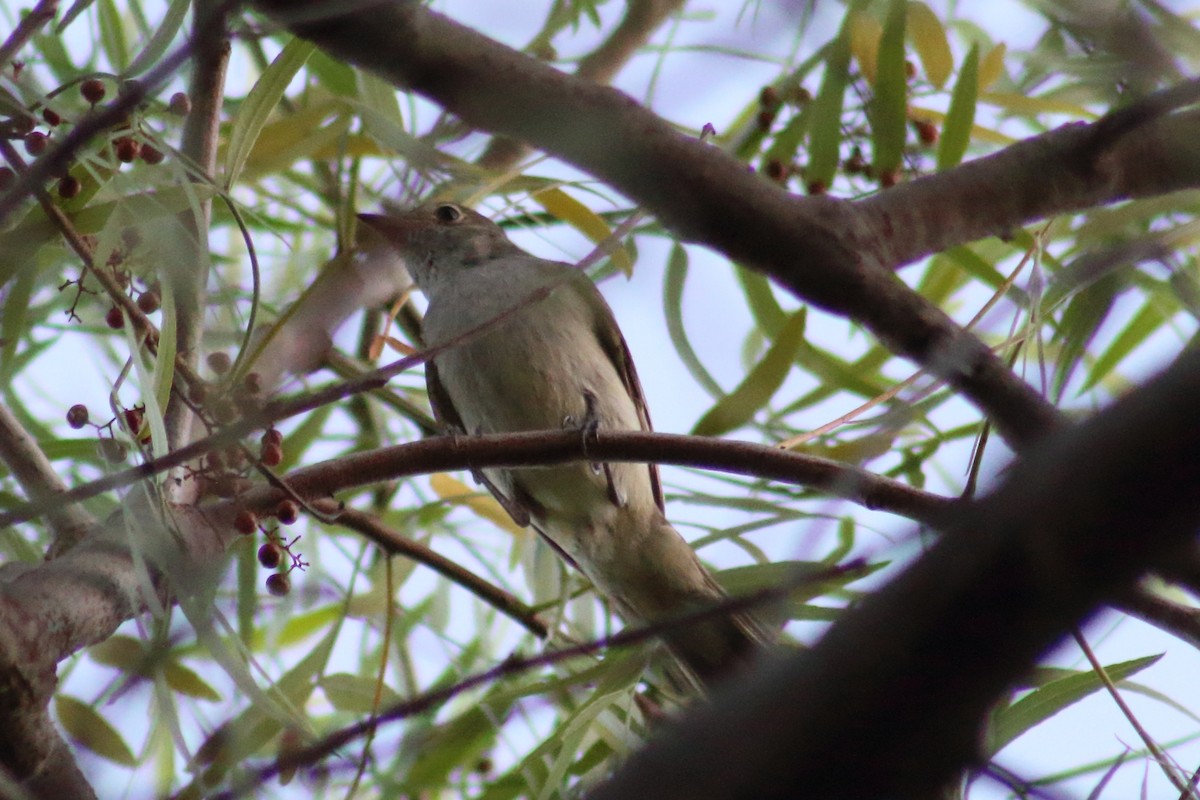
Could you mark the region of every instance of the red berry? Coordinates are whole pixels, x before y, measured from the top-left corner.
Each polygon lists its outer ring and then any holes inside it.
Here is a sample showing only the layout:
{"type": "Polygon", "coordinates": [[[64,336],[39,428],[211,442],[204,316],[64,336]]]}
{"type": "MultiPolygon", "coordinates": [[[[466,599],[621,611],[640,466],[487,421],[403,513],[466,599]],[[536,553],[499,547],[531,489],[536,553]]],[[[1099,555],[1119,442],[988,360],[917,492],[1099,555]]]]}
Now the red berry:
{"type": "Polygon", "coordinates": [[[112,329],[117,330],[124,327],[124,317],[120,309],[114,306],[105,314],[105,323],[112,329]]]}
{"type": "Polygon", "coordinates": [[[283,555],[283,550],[276,542],[267,542],[260,547],[257,553],[257,557],[260,564],[267,569],[276,569],[282,561],[283,555]]]}
{"type": "Polygon", "coordinates": [[[141,151],[141,147],[138,142],[129,137],[122,137],[114,141],[114,149],[117,159],[124,163],[130,163],[136,159],[141,151]]]}
{"type": "Polygon", "coordinates": [[[915,121],[914,126],[921,144],[927,146],[931,146],[937,143],[939,135],[938,127],[929,121],[915,121]]]}
{"type": "Polygon", "coordinates": [[[277,429],[271,428],[264,432],[261,438],[261,443],[265,445],[270,444],[281,445],[283,437],[277,429]]]}
{"type": "Polygon", "coordinates": [[[266,578],[266,586],[270,594],[277,597],[286,596],[290,590],[290,581],[285,574],[275,573],[266,578]]]}
{"type": "MultiPolygon", "coordinates": [[[[235,515],[233,523],[235,529],[239,533],[245,535],[250,535],[256,532],[258,528],[258,521],[255,515],[250,511],[246,509],[240,509],[235,515]]],[[[260,550],[260,559],[261,557],[261,548],[260,550]]]]}
{"type": "Polygon", "coordinates": [[[282,500],[274,513],[279,522],[284,525],[289,525],[293,524],[297,521],[299,513],[299,508],[296,502],[292,500],[282,500]]]}
{"type": "Polygon", "coordinates": [[[144,417],[144,407],[134,407],[136,408],[125,409],[123,414],[126,425],[129,431],[136,435],[141,429],[144,417]]]}
{"type": "Polygon", "coordinates": [[[27,134],[24,138],[24,146],[28,154],[32,156],[38,156],[46,150],[48,145],[48,135],[38,131],[34,131],[27,134]]]}
{"type": "Polygon", "coordinates": [[[267,444],[262,447],[260,453],[260,460],[263,465],[269,467],[274,467],[279,465],[282,460],[282,449],[280,445],[267,444]]]}
{"type": "Polygon", "coordinates": [[[136,302],[138,307],[143,313],[148,314],[155,312],[160,306],[160,299],[157,293],[151,290],[147,290],[139,295],[136,302]]]}
{"type": "Polygon", "coordinates": [[[177,92],[171,96],[169,103],[169,110],[173,113],[179,116],[185,116],[190,113],[192,106],[189,96],[183,92],[177,92]]]}
{"type": "Polygon", "coordinates": [[[81,188],[81,183],[78,178],[71,175],[66,175],[61,178],[57,186],[57,190],[60,196],[65,199],[71,199],[79,195],[81,188]]]}
{"type": "Polygon", "coordinates": [[[58,126],[62,121],[62,117],[57,112],[50,108],[45,108],[42,113],[42,117],[44,121],[48,126],[53,127],[58,126]]]}
{"type": "Polygon", "coordinates": [[[232,361],[229,355],[222,351],[216,351],[211,353],[207,356],[206,361],[210,369],[215,373],[219,375],[227,373],[232,365],[232,361]]]}
{"type": "Polygon", "coordinates": [[[161,163],[164,159],[164,154],[156,148],[149,144],[144,144],[141,148],[141,157],[144,162],[148,164],[155,165],[161,163]]]}
{"type": "Polygon", "coordinates": [[[69,426],[74,429],[80,429],[87,424],[89,417],[89,412],[86,406],[82,404],[75,404],[68,411],[66,417],[69,426]]]}
{"type": "Polygon", "coordinates": [[[85,100],[94,105],[102,100],[106,94],[106,90],[104,84],[101,80],[93,78],[84,81],[80,86],[80,91],[85,100]]]}

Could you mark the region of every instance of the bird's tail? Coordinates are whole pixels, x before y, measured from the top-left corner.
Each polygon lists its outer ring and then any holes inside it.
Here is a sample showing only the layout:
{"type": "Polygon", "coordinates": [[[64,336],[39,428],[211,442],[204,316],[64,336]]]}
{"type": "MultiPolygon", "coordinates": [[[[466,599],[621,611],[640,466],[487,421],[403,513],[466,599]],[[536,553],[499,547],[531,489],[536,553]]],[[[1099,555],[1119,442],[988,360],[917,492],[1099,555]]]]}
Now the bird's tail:
{"type": "Polygon", "coordinates": [[[603,591],[629,624],[662,626],[664,640],[674,655],[704,684],[710,686],[742,668],[775,639],[774,631],[749,611],[725,612],[718,605],[728,597],[680,534],[664,518],[660,517],[648,525],[642,526],[634,548],[621,548],[623,563],[596,582],[603,591]]]}

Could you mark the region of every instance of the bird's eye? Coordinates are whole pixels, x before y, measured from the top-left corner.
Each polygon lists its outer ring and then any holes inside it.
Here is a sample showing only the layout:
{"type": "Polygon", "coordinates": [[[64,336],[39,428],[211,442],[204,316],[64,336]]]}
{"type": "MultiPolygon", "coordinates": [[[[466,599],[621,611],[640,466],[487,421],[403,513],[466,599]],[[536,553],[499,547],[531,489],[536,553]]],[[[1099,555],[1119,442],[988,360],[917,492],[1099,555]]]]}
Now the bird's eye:
{"type": "Polygon", "coordinates": [[[452,204],[440,204],[434,210],[434,215],[437,220],[441,222],[448,223],[456,222],[462,218],[463,214],[460,208],[452,204]]]}

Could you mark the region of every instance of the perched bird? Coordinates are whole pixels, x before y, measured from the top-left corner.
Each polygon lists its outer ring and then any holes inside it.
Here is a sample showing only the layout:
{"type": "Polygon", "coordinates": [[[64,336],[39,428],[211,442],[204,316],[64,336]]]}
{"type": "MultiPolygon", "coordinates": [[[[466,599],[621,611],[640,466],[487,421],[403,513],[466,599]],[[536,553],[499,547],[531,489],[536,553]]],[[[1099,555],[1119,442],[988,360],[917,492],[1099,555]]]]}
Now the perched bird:
{"type": "MultiPolygon", "coordinates": [[[[422,333],[427,347],[441,346],[501,315],[503,319],[437,354],[425,365],[428,392],[436,417],[451,428],[475,435],[578,427],[583,430],[651,430],[650,419],[630,353],[609,307],[587,275],[569,265],[538,258],[513,245],[499,226],[472,210],[449,202],[433,202],[396,215],[360,215],[360,219],[385,237],[429,300],[422,333]]],[[[632,625],[653,622],[712,604],[726,595],[665,516],[657,465],[579,463],[551,468],[483,469],[484,482],[518,524],[531,525],[574,564],[632,625]]],[[[703,682],[712,683],[745,662],[769,636],[751,615],[716,615],[698,623],[671,627],[664,637],[672,651],[703,682]]]]}

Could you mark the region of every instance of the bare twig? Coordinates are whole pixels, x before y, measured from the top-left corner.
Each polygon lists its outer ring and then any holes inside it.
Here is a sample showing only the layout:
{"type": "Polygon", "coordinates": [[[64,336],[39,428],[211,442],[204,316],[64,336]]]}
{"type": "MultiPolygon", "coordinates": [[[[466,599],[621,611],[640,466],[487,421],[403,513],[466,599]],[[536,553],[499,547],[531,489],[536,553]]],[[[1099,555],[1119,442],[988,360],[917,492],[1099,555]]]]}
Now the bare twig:
{"type": "Polygon", "coordinates": [[[16,27],[6,40],[0,46],[0,69],[6,68],[19,51],[36,33],[39,28],[54,18],[58,9],[58,0],[40,0],[33,8],[21,18],[16,27]]]}
{"type": "Polygon", "coordinates": [[[427,566],[474,594],[479,598],[519,623],[538,638],[546,638],[548,631],[545,623],[534,610],[507,591],[489,582],[419,542],[404,536],[384,524],[375,516],[353,509],[340,509],[336,503],[325,501],[317,504],[329,512],[338,511],[336,524],[364,535],[386,550],[389,554],[402,555],[427,566]]]}

